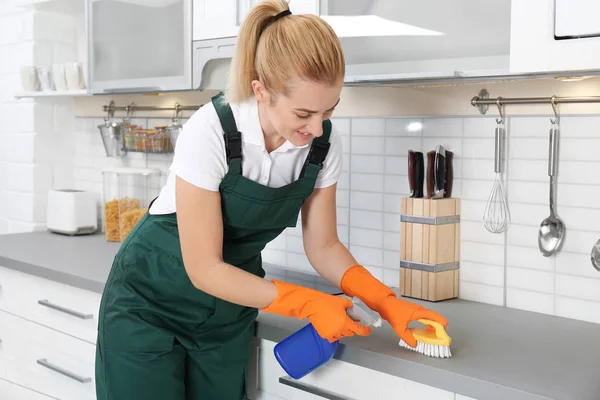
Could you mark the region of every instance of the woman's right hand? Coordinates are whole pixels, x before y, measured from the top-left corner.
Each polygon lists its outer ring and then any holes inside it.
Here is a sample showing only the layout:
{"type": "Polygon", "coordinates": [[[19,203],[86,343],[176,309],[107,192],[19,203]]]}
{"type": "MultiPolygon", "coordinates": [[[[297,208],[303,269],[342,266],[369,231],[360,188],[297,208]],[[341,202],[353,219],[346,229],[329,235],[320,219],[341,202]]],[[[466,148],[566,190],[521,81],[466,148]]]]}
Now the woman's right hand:
{"type": "Polygon", "coordinates": [[[357,323],[347,315],[346,310],[354,305],[349,299],[331,295],[315,290],[285,282],[273,280],[278,292],[278,296],[269,306],[262,309],[262,311],[300,319],[308,318],[319,335],[330,342],[334,342],[344,337],[356,335],[365,336],[370,335],[371,329],[357,323]]]}

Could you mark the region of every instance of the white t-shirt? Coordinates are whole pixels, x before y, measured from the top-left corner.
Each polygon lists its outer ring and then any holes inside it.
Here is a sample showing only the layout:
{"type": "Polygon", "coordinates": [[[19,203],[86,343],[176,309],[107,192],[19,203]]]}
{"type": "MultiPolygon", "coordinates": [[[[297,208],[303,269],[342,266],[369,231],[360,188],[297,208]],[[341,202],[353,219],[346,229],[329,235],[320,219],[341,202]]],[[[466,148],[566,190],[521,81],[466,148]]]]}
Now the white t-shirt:
{"type": "MultiPolygon", "coordinates": [[[[196,186],[212,191],[218,191],[221,182],[228,170],[224,139],[224,132],[213,104],[209,102],[195,112],[185,124],[177,140],[174,157],[166,183],[150,210],[150,214],[164,214],[176,212],[176,175],[196,186]]],[[[266,149],[262,129],[260,124],[256,98],[246,102],[230,105],[239,131],[242,133],[242,172],[245,177],[266,186],[277,188],[288,184],[298,179],[310,149],[310,144],[298,147],[287,141],[269,154],[266,149]]],[[[317,179],[315,188],[323,188],[333,185],[339,180],[342,170],[342,143],[340,137],[333,126],[329,140],[331,144],[322,168],[317,179]]]]}

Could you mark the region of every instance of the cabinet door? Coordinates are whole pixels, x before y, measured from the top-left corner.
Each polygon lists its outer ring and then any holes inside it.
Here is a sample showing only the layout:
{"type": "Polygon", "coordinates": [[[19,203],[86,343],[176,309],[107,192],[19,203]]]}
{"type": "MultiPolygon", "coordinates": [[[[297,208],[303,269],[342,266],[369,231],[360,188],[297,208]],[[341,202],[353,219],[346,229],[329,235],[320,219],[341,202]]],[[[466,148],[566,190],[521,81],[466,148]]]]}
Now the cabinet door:
{"type": "MultiPolygon", "coordinates": [[[[250,9],[259,1],[257,0],[193,0],[193,40],[196,41],[210,39],[217,39],[237,36],[242,22],[250,9]]],[[[308,13],[315,14],[319,14],[319,0],[289,0],[289,6],[291,11],[296,14],[303,14],[308,13]]]]}
{"type": "Polygon", "coordinates": [[[138,92],[180,90],[191,89],[192,0],[87,0],[90,68],[90,87],[93,93],[138,92]]]}
{"type": "Polygon", "coordinates": [[[530,0],[526,1],[512,1],[511,20],[511,51],[510,68],[512,73],[597,70],[600,63],[600,37],[596,37],[600,32],[600,20],[595,17],[599,8],[597,1],[591,0],[530,0]]]}

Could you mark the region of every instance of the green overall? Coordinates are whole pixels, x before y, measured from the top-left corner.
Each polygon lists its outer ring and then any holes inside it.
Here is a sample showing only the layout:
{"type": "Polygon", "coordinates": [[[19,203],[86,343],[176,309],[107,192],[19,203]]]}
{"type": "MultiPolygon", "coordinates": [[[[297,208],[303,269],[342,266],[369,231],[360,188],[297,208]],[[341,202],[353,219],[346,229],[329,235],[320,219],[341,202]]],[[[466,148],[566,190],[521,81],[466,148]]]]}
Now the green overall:
{"type": "MultiPolygon", "coordinates": [[[[192,284],[183,265],[176,214],[154,215],[146,213],[122,244],[116,255],[101,301],[96,355],[96,391],[98,400],[238,400],[246,398],[247,367],[254,335],[254,323],[259,310],[224,301],[197,289],[192,284]]],[[[229,168],[220,186],[223,218],[223,261],[261,277],[266,276],[262,266],[261,252],[266,244],[278,236],[285,228],[296,226],[301,206],[313,191],[316,179],[329,149],[330,120],[323,121],[323,136],[313,139],[310,151],[298,180],[279,188],[267,187],[244,177],[242,173],[242,140],[229,105],[221,102],[221,94],[212,99],[223,127],[229,168]]]]}

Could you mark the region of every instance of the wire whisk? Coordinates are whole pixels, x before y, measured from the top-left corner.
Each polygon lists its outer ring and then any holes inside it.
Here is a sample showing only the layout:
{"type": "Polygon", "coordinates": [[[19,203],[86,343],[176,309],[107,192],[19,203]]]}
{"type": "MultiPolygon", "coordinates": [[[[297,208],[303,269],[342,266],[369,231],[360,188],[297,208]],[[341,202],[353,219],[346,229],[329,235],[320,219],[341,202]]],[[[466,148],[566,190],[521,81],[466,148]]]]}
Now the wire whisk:
{"type": "Polygon", "coordinates": [[[496,174],[495,180],[485,208],[483,221],[486,229],[492,233],[501,233],[507,231],[511,223],[511,217],[506,192],[502,177],[503,146],[505,134],[504,123],[504,116],[501,108],[499,104],[500,99],[498,99],[498,107],[500,111],[501,119],[496,119],[497,125],[495,132],[495,157],[494,170],[496,174]]]}

